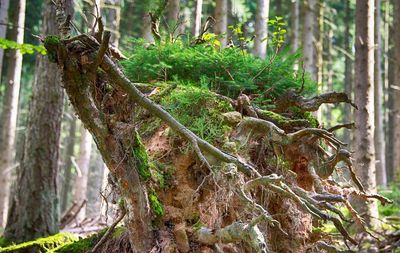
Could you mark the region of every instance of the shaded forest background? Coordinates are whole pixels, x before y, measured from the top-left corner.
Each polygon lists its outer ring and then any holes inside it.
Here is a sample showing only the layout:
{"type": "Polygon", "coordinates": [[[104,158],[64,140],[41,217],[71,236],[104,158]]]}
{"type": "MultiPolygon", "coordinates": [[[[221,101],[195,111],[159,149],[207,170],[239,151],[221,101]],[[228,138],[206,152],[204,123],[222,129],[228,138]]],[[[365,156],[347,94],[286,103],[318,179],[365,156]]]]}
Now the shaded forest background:
{"type": "MultiPolygon", "coordinates": [[[[318,127],[329,129],[338,125],[346,125],[335,132],[337,139],[349,144],[348,149],[355,152],[355,162],[363,161],[363,166],[355,166],[362,183],[372,193],[378,192],[394,201],[393,205],[372,204],[380,215],[378,226],[381,231],[398,231],[400,208],[400,101],[398,97],[400,90],[400,65],[397,60],[400,56],[400,32],[396,28],[400,22],[400,2],[387,0],[368,1],[375,2],[374,15],[356,21],[356,1],[305,0],[301,1],[260,0],[256,1],[241,0],[189,1],[169,0],[160,16],[160,37],[166,44],[160,44],[152,27],[151,13],[158,14],[162,1],[109,0],[97,1],[74,0],[66,2],[68,12],[73,14],[72,34],[89,32],[98,25],[95,17],[101,15],[106,30],[111,32],[110,44],[130,59],[122,63],[130,80],[140,83],[156,84],[164,82],[188,86],[194,84],[223,92],[225,96],[237,98],[238,94],[264,92],[255,103],[265,110],[262,100],[271,101],[288,88],[301,88],[308,97],[332,91],[345,92],[362,112],[367,107],[365,116],[348,103],[323,104],[319,111],[309,115],[322,124],[318,127]],[[356,24],[375,24],[367,29],[373,37],[374,64],[364,65],[373,68],[366,76],[373,77],[373,84],[364,91],[355,72],[357,57],[355,44],[370,43],[356,39],[356,24]],[[215,66],[204,63],[221,60],[232,61],[236,69],[222,69],[223,74],[215,80],[215,66]],[[206,47],[199,49],[199,55],[187,48],[199,34],[203,43],[219,52],[215,54],[206,47]],[[257,60],[239,56],[222,49],[236,46],[243,54],[253,54],[257,60]],[[286,71],[298,71],[298,76],[288,80],[286,71]],[[206,34],[203,27],[209,22],[215,23],[206,34]],[[256,77],[271,87],[261,89],[256,77]],[[267,74],[255,71],[271,68],[267,74]]],[[[45,35],[57,34],[57,26],[46,19],[53,1],[38,0],[18,1],[1,0],[0,25],[0,72],[1,83],[0,90],[1,131],[0,146],[0,234],[5,230],[8,210],[14,211],[12,201],[15,191],[17,176],[21,164],[33,163],[32,168],[43,168],[43,176],[25,184],[29,184],[37,180],[53,182],[48,191],[50,201],[59,214],[49,214],[55,222],[44,225],[45,235],[57,233],[59,229],[85,235],[111,224],[118,215],[119,198],[114,196],[112,179],[90,133],[76,115],[61,86],[53,81],[59,79],[56,65],[43,60],[46,51],[41,42],[45,35]],[[35,106],[43,109],[34,111],[35,106]]],[[[182,117],[179,110],[194,110],[190,107],[167,107],[180,99],[172,97],[159,102],[184,124],[201,137],[211,142],[224,132],[207,133],[209,126],[191,126],[193,119],[182,117]]],[[[332,225],[325,225],[324,231],[337,232],[332,225]]],[[[142,132],[148,131],[158,123],[150,122],[142,132]]],[[[21,241],[43,236],[39,233],[21,241]]],[[[376,223],[363,216],[367,224],[376,223]]],[[[188,97],[189,102],[198,97],[188,97]]],[[[46,57],[55,57],[47,52],[46,57]]]]}

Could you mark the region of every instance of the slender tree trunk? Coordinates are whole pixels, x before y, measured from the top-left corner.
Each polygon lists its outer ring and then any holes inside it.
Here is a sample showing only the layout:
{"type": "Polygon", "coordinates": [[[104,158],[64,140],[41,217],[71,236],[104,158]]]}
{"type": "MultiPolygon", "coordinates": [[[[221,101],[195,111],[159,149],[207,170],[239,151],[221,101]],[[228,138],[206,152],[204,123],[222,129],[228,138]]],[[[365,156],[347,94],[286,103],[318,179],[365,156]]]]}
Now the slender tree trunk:
{"type": "Polygon", "coordinates": [[[275,15],[277,16],[281,16],[283,15],[282,4],[282,0],[276,0],[275,3],[276,8],[276,12],[275,15]]]}
{"type": "Polygon", "coordinates": [[[382,63],[381,59],[382,55],[381,25],[381,0],[375,0],[375,28],[374,32],[375,38],[375,47],[374,82],[374,89],[375,97],[374,101],[375,117],[375,138],[376,162],[377,184],[381,186],[386,187],[387,183],[386,172],[385,144],[384,136],[383,121],[383,93],[382,70],[382,63]]]}
{"type": "Polygon", "coordinates": [[[316,82],[318,78],[317,76],[318,72],[316,62],[315,63],[316,55],[316,48],[314,44],[315,42],[315,30],[317,19],[316,13],[317,11],[317,0],[308,0],[304,2],[303,9],[303,29],[302,33],[303,39],[303,50],[304,68],[311,76],[311,78],[316,82]]]}
{"type": "Polygon", "coordinates": [[[92,153],[89,172],[87,190],[87,200],[86,217],[98,217],[101,213],[101,200],[99,192],[101,191],[104,177],[105,165],[101,156],[97,149],[92,149],[92,153]]]}
{"type": "Polygon", "coordinates": [[[393,102],[391,109],[392,109],[392,114],[391,116],[393,120],[392,131],[392,136],[389,138],[393,140],[393,154],[392,158],[393,180],[396,182],[398,182],[400,178],[400,118],[400,91],[398,87],[400,87],[400,64],[397,59],[400,59],[400,50],[399,46],[400,40],[400,33],[399,29],[400,23],[400,1],[393,1],[394,8],[393,9],[393,17],[394,23],[393,27],[394,33],[394,41],[393,39],[394,47],[394,58],[391,62],[394,66],[394,82],[390,87],[390,92],[393,98],[392,102],[393,102]]]}
{"type": "MultiPolygon", "coordinates": [[[[9,0],[2,0],[0,4],[0,38],[6,38],[6,34],[8,21],[8,18],[9,0]]],[[[3,65],[4,49],[2,48],[0,48],[0,82],[1,84],[2,76],[2,69],[3,65]]]]}
{"type": "MultiPolygon", "coordinates": [[[[373,87],[374,81],[374,0],[357,0],[356,5],[356,35],[355,46],[356,50],[355,67],[355,102],[359,109],[355,112],[356,120],[355,148],[356,156],[355,154],[356,164],[355,162],[357,176],[360,178],[366,192],[375,193],[376,189],[375,151],[374,142],[374,91],[373,87]]],[[[357,204],[357,209],[368,225],[375,226],[377,221],[378,214],[377,207],[377,203],[374,201],[369,204],[363,200],[359,200],[357,204]]]]}
{"type": "Polygon", "coordinates": [[[168,0],[167,7],[166,5],[167,21],[170,28],[171,29],[175,26],[179,19],[180,9],[180,1],[178,0],[168,0]]]}
{"type": "Polygon", "coordinates": [[[299,10],[300,12],[299,6],[300,0],[292,0],[291,5],[291,53],[295,53],[299,47],[299,10]]]}
{"type": "MultiPolygon", "coordinates": [[[[350,30],[350,26],[353,22],[351,9],[350,6],[350,1],[346,1],[345,13],[345,25],[344,44],[344,48],[347,53],[345,56],[345,68],[344,85],[345,93],[352,99],[353,81],[353,60],[349,57],[352,53],[352,46],[350,41],[351,37],[350,30]]],[[[350,123],[353,119],[352,115],[353,111],[351,105],[345,103],[344,108],[344,123],[350,123]]],[[[347,143],[351,143],[351,137],[350,131],[346,130],[344,132],[344,139],[347,143]]]]}
{"type": "Polygon", "coordinates": [[[228,22],[228,5],[227,0],[216,0],[215,15],[216,22],[215,27],[215,33],[218,35],[223,35],[220,39],[220,41],[223,48],[227,45],[227,35],[226,37],[228,22]]]}
{"type": "MultiPolygon", "coordinates": [[[[21,77],[22,65],[22,56],[20,52],[16,50],[11,50],[9,54],[9,61],[8,66],[7,81],[5,85],[5,91],[3,103],[3,110],[1,115],[0,150],[0,227],[4,227],[6,221],[10,187],[10,182],[11,168],[14,164],[15,152],[16,130],[19,95],[21,77]]],[[[23,43],[24,34],[25,12],[26,3],[25,0],[20,0],[16,3],[17,5],[14,23],[13,32],[11,39],[19,43],[23,43]]]]}
{"type": "Polygon", "coordinates": [[[71,112],[71,117],[69,121],[69,129],[67,138],[66,142],[66,146],[64,158],[64,179],[61,194],[61,212],[64,212],[68,207],[69,202],[68,200],[68,196],[71,191],[72,166],[72,159],[74,155],[74,151],[76,131],[76,118],[71,112]]]}
{"type": "Polygon", "coordinates": [[[255,36],[256,36],[254,40],[254,54],[262,59],[265,59],[266,55],[267,47],[267,40],[266,38],[268,34],[268,28],[267,24],[269,13],[269,0],[258,0],[257,3],[257,8],[255,26],[255,36]]]}
{"type": "Polygon", "coordinates": [[[198,36],[200,32],[201,26],[202,10],[203,0],[196,0],[196,5],[194,19],[193,18],[192,35],[194,36],[198,36]]]}
{"type": "Polygon", "coordinates": [[[315,10],[317,10],[317,15],[315,25],[315,30],[314,30],[316,42],[315,61],[316,64],[317,78],[316,80],[321,94],[323,91],[323,50],[324,18],[324,3],[320,0],[318,0],[316,4],[315,5],[315,10]]]}
{"type": "MultiPolygon", "coordinates": [[[[31,239],[57,233],[59,229],[59,209],[57,191],[57,180],[59,149],[60,130],[63,102],[63,92],[57,67],[50,63],[46,56],[37,55],[35,78],[32,90],[32,97],[30,106],[23,158],[18,172],[14,195],[11,199],[7,223],[4,235],[8,240],[18,242],[31,240],[31,239]]],[[[52,0],[46,0],[44,5],[42,34],[58,34],[58,29],[56,22],[56,13],[54,4],[52,0]]],[[[72,1],[67,1],[70,7],[72,1]]]]}
{"type": "MultiPolygon", "coordinates": [[[[76,203],[80,204],[84,201],[86,201],[87,187],[89,168],[90,156],[91,152],[92,138],[91,134],[81,125],[81,133],[80,146],[77,164],[78,166],[77,170],[79,171],[77,176],[75,180],[74,189],[74,194],[73,198],[76,203]]],[[[77,216],[78,221],[81,221],[85,218],[86,208],[84,205],[77,216]]]]}
{"type": "MultiPolygon", "coordinates": [[[[327,91],[333,91],[333,61],[332,56],[333,50],[333,31],[331,27],[328,32],[327,51],[327,55],[326,59],[327,63],[327,81],[326,79],[327,85],[327,91]]],[[[326,121],[329,126],[332,126],[332,106],[328,105],[326,105],[326,121]]]]}
{"type": "Polygon", "coordinates": [[[386,164],[386,168],[387,184],[393,180],[393,173],[391,173],[392,165],[391,160],[392,162],[392,156],[393,150],[389,147],[392,142],[390,138],[391,135],[390,132],[392,129],[391,125],[392,119],[388,116],[392,115],[390,113],[391,106],[390,105],[390,95],[389,74],[393,72],[392,64],[389,64],[389,54],[390,56],[389,46],[390,42],[393,38],[389,31],[389,27],[391,26],[390,17],[390,0],[385,0],[385,7],[384,38],[383,36],[384,42],[384,93],[383,91],[384,97],[384,122],[385,142],[386,164]]]}
{"type": "Polygon", "coordinates": [[[106,27],[106,31],[107,30],[111,31],[111,37],[110,41],[113,46],[118,48],[119,44],[120,33],[119,28],[120,28],[120,24],[121,14],[120,16],[121,8],[121,4],[120,0],[105,0],[104,3],[104,7],[103,11],[105,12],[106,27]]]}

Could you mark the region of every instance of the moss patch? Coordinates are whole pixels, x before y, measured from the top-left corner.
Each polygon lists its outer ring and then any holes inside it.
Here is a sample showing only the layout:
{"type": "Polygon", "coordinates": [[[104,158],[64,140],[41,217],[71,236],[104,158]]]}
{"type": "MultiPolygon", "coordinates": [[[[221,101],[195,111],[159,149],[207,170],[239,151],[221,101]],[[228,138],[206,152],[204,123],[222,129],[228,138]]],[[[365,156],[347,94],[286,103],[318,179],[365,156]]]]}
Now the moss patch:
{"type": "Polygon", "coordinates": [[[57,62],[57,50],[58,46],[61,42],[61,41],[60,37],[54,35],[50,35],[46,37],[44,41],[44,46],[47,50],[47,55],[50,61],[53,62],[57,62]]]}
{"type": "Polygon", "coordinates": [[[231,130],[230,126],[224,122],[222,114],[233,110],[232,106],[226,101],[221,100],[213,93],[204,89],[193,87],[184,87],[180,86],[172,91],[169,95],[162,98],[161,101],[161,105],[174,117],[182,124],[187,127],[201,138],[206,140],[209,142],[222,142],[225,134],[231,130]]]}
{"type": "Polygon", "coordinates": [[[164,215],[165,213],[164,207],[163,206],[159,200],[155,192],[154,191],[150,191],[149,194],[149,200],[151,208],[154,214],[158,217],[160,217],[164,215]]]}
{"type": "Polygon", "coordinates": [[[143,180],[147,180],[151,177],[151,173],[149,167],[149,160],[147,152],[145,147],[141,141],[139,134],[135,131],[134,136],[134,138],[132,146],[132,155],[134,158],[136,163],[136,167],[140,176],[143,180]]]}
{"type": "Polygon", "coordinates": [[[4,248],[0,248],[0,253],[11,252],[15,253],[22,252],[30,252],[34,253],[39,252],[37,253],[46,252],[52,252],[52,250],[60,246],[70,242],[77,241],[78,239],[76,236],[70,233],[60,233],[55,235],[47,237],[39,238],[33,241],[26,242],[19,244],[9,246],[4,248]]]}

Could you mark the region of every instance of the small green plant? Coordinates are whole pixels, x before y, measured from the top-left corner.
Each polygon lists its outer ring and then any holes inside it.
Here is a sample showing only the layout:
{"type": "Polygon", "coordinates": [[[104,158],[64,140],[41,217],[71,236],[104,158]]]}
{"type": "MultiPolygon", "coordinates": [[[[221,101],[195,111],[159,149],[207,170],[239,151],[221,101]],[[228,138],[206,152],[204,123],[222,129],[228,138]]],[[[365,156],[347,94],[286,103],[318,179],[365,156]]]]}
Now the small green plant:
{"type": "Polygon", "coordinates": [[[3,39],[5,38],[0,38],[0,47],[4,49],[14,49],[19,50],[21,54],[32,54],[36,52],[37,52],[43,55],[46,55],[47,52],[44,46],[40,45],[39,46],[30,44],[20,44],[14,41],[3,39]]]}
{"type": "Polygon", "coordinates": [[[268,21],[268,25],[272,28],[272,42],[277,51],[278,50],[282,47],[285,42],[285,35],[287,31],[286,28],[286,24],[283,19],[283,17],[280,17],[276,16],[275,19],[271,19],[268,21]]]}
{"type": "Polygon", "coordinates": [[[150,191],[149,194],[149,200],[151,208],[154,214],[158,217],[159,217],[163,216],[165,212],[164,208],[162,204],[159,200],[155,192],[156,191],[150,191]]]}

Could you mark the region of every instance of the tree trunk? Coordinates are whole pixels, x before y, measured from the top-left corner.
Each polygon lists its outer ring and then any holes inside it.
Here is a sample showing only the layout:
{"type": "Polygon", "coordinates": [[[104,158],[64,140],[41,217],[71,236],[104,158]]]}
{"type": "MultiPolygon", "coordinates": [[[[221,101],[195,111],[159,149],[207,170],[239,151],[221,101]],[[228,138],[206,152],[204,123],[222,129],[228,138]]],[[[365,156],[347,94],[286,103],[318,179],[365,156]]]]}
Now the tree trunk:
{"type": "Polygon", "coordinates": [[[316,57],[316,48],[314,44],[315,42],[315,29],[317,21],[317,14],[316,16],[317,8],[317,0],[308,0],[304,2],[303,9],[303,29],[302,33],[303,39],[303,50],[304,68],[311,76],[312,80],[317,81],[318,77],[317,75],[318,73],[316,62],[315,63],[316,57]]]}
{"type": "MultiPolygon", "coordinates": [[[[10,187],[10,182],[11,168],[14,164],[15,152],[16,130],[18,109],[19,94],[22,68],[22,54],[17,50],[10,50],[9,57],[8,70],[3,103],[3,109],[0,122],[1,126],[0,139],[0,227],[4,227],[6,221],[10,187]]],[[[20,0],[16,3],[17,5],[13,29],[11,39],[19,43],[23,43],[24,34],[25,12],[26,3],[25,0],[20,0]]]]}
{"type": "Polygon", "coordinates": [[[193,18],[192,35],[194,36],[198,36],[200,32],[201,26],[202,10],[203,0],[196,0],[196,5],[194,19],[193,18]]]}
{"type": "Polygon", "coordinates": [[[394,81],[390,87],[390,91],[392,98],[391,116],[393,123],[390,127],[392,127],[391,131],[392,135],[388,138],[393,141],[392,148],[392,158],[391,165],[393,173],[392,178],[394,182],[398,182],[400,177],[400,118],[400,99],[398,99],[400,95],[400,91],[398,87],[400,87],[400,64],[397,60],[400,55],[400,48],[397,46],[400,41],[400,32],[398,28],[400,24],[400,1],[393,1],[393,23],[394,36],[393,40],[394,50],[394,60],[389,62],[394,65],[394,81]]]}
{"type": "Polygon", "coordinates": [[[102,186],[104,177],[105,165],[101,156],[98,150],[94,148],[92,151],[92,158],[90,164],[89,174],[88,179],[89,177],[87,188],[87,198],[86,217],[91,217],[95,218],[101,215],[101,199],[99,194],[102,189],[102,186]]]}
{"type": "MultiPolygon", "coordinates": [[[[356,4],[356,37],[355,46],[356,50],[355,65],[355,102],[358,108],[355,114],[356,118],[355,149],[356,154],[355,157],[356,161],[355,166],[357,175],[360,179],[366,192],[375,193],[376,189],[375,151],[374,142],[374,88],[373,90],[374,76],[374,0],[370,0],[364,1],[358,0],[356,4]]],[[[378,214],[377,207],[377,202],[372,202],[369,206],[365,200],[359,199],[357,205],[357,209],[369,226],[375,226],[377,221],[378,214]]]]}
{"type": "Polygon", "coordinates": [[[66,146],[64,158],[64,167],[63,165],[64,173],[64,179],[61,194],[61,209],[60,207],[61,212],[64,212],[68,207],[69,202],[68,199],[69,194],[71,191],[72,166],[72,160],[74,156],[74,151],[76,131],[76,117],[71,112],[71,117],[69,121],[69,129],[67,138],[66,142],[66,146]]]}
{"type": "Polygon", "coordinates": [[[269,0],[258,0],[257,3],[257,8],[255,24],[255,36],[256,36],[254,40],[254,54],[262,59],[265,59],[266,55],[267,47],[267,42],[268,28],[267,24],[269,13],[269,0]]]}
{"type": "MultiPolygon", "coordinates": [[[[6,38],[6,34],[8,21],[8,14],[9,4],[10,0],[2,0],[0,4],[0,38],[6,38]]],[[[0,48],[0,82],[1,84],[2,76],[2,72],[4,53],[4,49],[2,48],[0,48]]],[[[1,224],[1,218],[0,220],[0,226],[1,224]]]]}
{"type": "Polygon", "coordinates": [[[106,22],[105,26],[107,30],[111,31],[111,37],[110,41],[113,46],[117,48],[118,48],[119,44],[120,34],[119,27],[120,29],[120,24],[121,14],[120,16],[121,8],[121,4],[120,0],[105,0],[104,3],[104,7],[103,11],[105,14],[105,18],[106,22]]]}
{"type": "Polygon", "coordinates": [[[315,30],[314,30],[316,42],[315,49],[316,47],[315,54],[315,60],[317,75],[317,79],[316,79],[319,89],[319,93],[323,93],[323,50],[324,18],[324,5],[322,1],[318,0],[315,5],[315,10],[317,11],[317,15],[315,25],[315,30]]]}
{"type": "Polygon", "coordinates": [[[172,29],[177,23],[179,19],[180,11],[180,1],[178,0],[168,0],[168,2],[166,8],[167,18],[167,22],[169,26],[169,29],[172,29]]]}
{"type": "Polygon", "coordinates": [[[375,97],[374,101],[375,117],[375,137],[374,144],[375,142],[376,160],[376,168],[377,184],[380,186],[387,187],[386,168],[385,145],[383,123],[383,93],[382,70],[382,63],[381,59],[382,55],[381,25],[381,0],[375,0],[375,28],[374,32],[375,40],[375,53],[374,76],[374,89],[375,97]]]}
{"type": "MultiPolygon", "coordinates": [[[[344,44],[344,48],[347,53],[345,56],[345,62],[344,85],[345,93],[352,99],[353,87],[353,61],[350,57],[352,54],[352,46],[350,42],[351,37],[350,30],[350,26],[353,22],[351,9],[350,6],[350,1],[346,1],[345,13],[345,25],[344,44]]],[[[350,123],[353,119],[352,115],[353,111],[351,105],[345,103],[344,108],[344,123],[350,123]]],[[[351,144],[351,132],[345,129],[344,132],[344,141],[351,144]]]]}
{"type": "MultiPolygon", "coordinates": [[[[332,56],[333,50],[333,31],[331,27],[328,32],[327,45],[328,43],[327,50],[326,62],[327,68],[327,77],[326,81],[327,85],[327,91],[333,91],[333,61],[332,56]]],[[[330,127],[333,126],[332,117],[332,106],[330,105],[326,105],[326,113],[325,113],[327,125],[330,127]]]]}
{"type": "MultiPolygon", "coordinates": [[[[75,180],[74,189],[74,198],[73,196],[74,201],[80,205],[82,202],[87,201],[86,197],[87,191],[87,186],[89,170],[90,155],[91,153],[92,137],[90,133],[81,125],[81,133],[80,146],[77,164],[78,166],[77,170],[79,171],[75,180]]],[[[86,210],[86,206],[83,206],[79,213],[77,217],[78,222],[82,221],[85,217],[86,210]]]]}
{"type": "Polygon", "coordinates": [[[299,10],[300,4],[299,6],[300,0],[292,0],[291,7],[291,52],[292,54],[296,52],[299,47],[299,14],[300,8],[299,10]]]}
{"type": "Polygon", "coordinates": [[[221,46],[224,47],[227,45],[227,38],[226,33],[227,35],[228,17],[228,5],[227,0],[216,0],[215,13],[215,18],[216,22],[215,27],[215,34],[220,35],[221,35],[220,42],[221,42],[221,46]]]}
{"type": "MultiPolygon", "coordinates": [[[[18,172],[14,195],[11,199],[7,224],[4,235],[8,240],[18,242],[27,241],[35,238],[57,233],[59,229],[59,211],[57,191],[57,179],[60,130],[63,102],[63,93],[59,78],[57,67],[50,63],[47,57],[37,55],[35,78],[32,90],[32,98],[30,106],[23,158],[18,172]]],[[[58,28],[56,24],[56,13],[53,1],[47,0],[44,5],[42,34],[58,34],[58,28]]],[[[72,1],[67,1],[70,6],[72,1]]]]}

